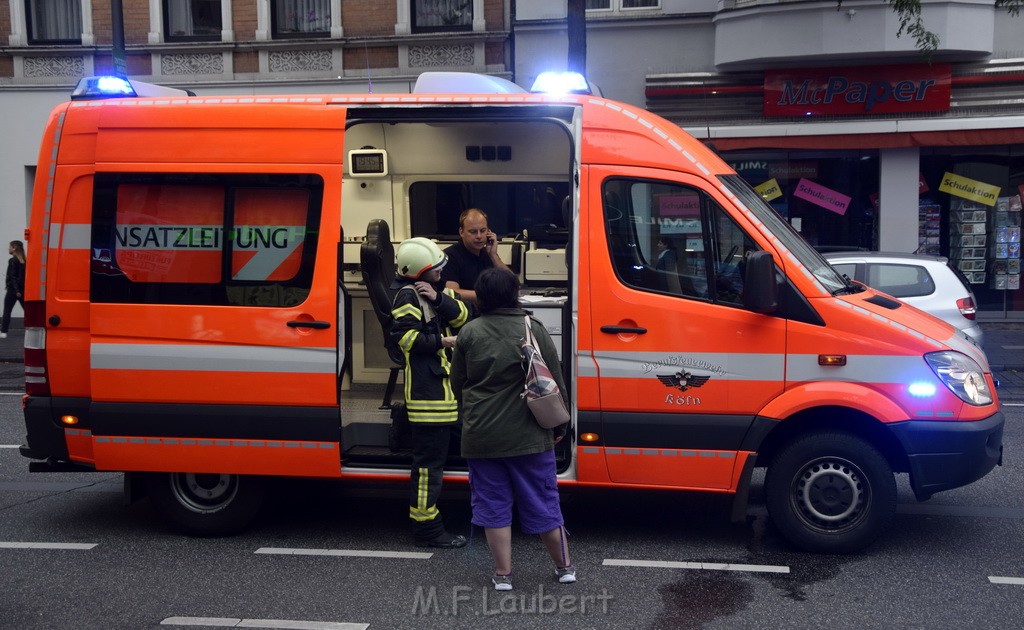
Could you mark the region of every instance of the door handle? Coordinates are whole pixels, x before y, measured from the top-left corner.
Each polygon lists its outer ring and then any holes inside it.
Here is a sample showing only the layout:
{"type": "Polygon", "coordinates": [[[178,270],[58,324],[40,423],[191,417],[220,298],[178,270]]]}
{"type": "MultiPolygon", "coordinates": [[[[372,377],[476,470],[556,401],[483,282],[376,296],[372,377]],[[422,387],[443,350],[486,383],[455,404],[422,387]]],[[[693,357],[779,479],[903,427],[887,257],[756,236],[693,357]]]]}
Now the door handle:
{"type": "Polygon", "coordinates": [[[330,328],[331,324],[325,321],[298,321],[294,320],[287,322],[287,326],[293,328],[302,328],[325,329],[330,328]]]}
{"type": "Polygon", "coordinates": [[[601,332],[612,334],[645,334],[648,329],[641,327],[626,327],[610,325],[600,327],[601,332]]]}

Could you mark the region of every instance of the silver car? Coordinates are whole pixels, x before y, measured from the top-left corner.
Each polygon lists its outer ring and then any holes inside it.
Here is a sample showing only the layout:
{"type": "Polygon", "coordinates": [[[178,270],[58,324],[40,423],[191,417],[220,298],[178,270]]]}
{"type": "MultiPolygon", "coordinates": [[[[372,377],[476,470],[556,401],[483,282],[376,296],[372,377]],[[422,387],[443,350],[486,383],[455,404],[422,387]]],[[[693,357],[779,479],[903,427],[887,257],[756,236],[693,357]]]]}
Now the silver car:
{"type": "Polygon", "coordinates": [[[976,319],[976,300],[963,274],[953,267],[946,257],[914,254],[859,251],[822,253],[828,262],[840,273],[929,313],[943,320],[964,332],[981,347],[983,333],[976,319]]]}

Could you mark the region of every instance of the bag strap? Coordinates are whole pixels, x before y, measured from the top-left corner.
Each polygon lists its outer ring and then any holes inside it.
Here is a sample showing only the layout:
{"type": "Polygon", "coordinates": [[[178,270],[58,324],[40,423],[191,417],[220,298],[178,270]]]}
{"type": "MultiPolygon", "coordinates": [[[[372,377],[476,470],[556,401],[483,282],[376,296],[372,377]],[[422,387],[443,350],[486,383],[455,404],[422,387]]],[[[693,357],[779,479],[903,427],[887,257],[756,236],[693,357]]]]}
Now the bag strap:
{"type": "Polygon", "coordinates": [[[532,331],[531,323],[529,315],[525,315],[525,324],[526,330],[525,343],[530,345],[535,348],[537,347],[533,336],[532,331]]]}

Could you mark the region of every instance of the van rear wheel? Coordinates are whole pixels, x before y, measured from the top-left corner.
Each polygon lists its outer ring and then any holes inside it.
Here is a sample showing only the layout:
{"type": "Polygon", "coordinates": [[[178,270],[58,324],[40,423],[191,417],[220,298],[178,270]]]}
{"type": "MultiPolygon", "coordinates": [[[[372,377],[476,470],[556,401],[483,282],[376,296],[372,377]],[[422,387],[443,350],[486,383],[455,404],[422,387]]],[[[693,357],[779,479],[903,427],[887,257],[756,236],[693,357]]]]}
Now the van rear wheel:
{"type": "Polygon", "coordinates": [[[820,432],[798,438],[780,451],[770,466],[765,481],[767,507],[772,520],[786,538],[800,549],[815,552],[846,553],[862,549],[875,540],[885,528],[895,512],[896,496],[896,483],[891,467],[883,455],[866,441],[845,433],[820,432]]]}
{"type": "Polygon", "coordinates": [[[265,481],[258,477],[230,474],[202,473],[156,473],[148,475],[147,486],[148,493],[158,511],[178,530],[186,534],[196,536],[222,536],[238,533],[250,525],[263,505],[265,496],[265,481]]]}

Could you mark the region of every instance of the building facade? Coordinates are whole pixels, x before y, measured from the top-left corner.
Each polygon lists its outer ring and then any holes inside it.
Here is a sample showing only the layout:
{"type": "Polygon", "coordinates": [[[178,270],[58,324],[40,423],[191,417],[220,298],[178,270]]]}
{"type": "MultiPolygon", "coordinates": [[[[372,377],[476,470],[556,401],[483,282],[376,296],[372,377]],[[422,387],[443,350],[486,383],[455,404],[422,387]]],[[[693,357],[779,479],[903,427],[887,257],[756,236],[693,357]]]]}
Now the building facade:
{"type": "MultiPolygon", "coordinates": [[[[1024,293],[1020,288],[1021,197],[1024,190],[1024,15],[1012,16],[989,1],[922,1],[925,27],[939,35],[939,49],[925,59],[909,36],[896,37],[900,27],[888,4],[863,0],[825,1],[733,0],[587,0],[587,75],[607,97],[642,105],[708,142],[812,243],[826,247],[933,253],[949,257],[971,283],[984,318],[1024,317],[1024,293]]],[[[565,58],[566,34],[564,7],[537,0],[518,0],[513,26],[517,77],[525,79],[565,58]]]]}
{"type": "MultiPolygon", "coordinates": [[[[1013,17],[989,0],[923,1],[925,26],[939,34],[939,49],[925,59],[908,36],[898,37],[899,22],[886,3],[867,0],[715,0],[586,0],[586,74],[606,97],[647,107],[709,142],[801,232],[819,246],[929,252],[950,257],[971,282],[985,317],[1024,317],[1024,294],[1020,289],[1020,203],[1024,173],[1024,15],[1013,17]]],[[[567,2],[529,0],[122,0],[125,50],[115,55],[111,5],[107,0],[0,0],[0,129],[6,145],[0,159],[0,238],[18,238],[24,229],[43,121],[81,76],[109,73],[121,62],[131,78],[191,89],[200,95],[272,93],[408,92],[420,72],[431,70],[475,71],[503,76],[528,87],[540,71],[566,68],[568,55],[567,2]]]]}

